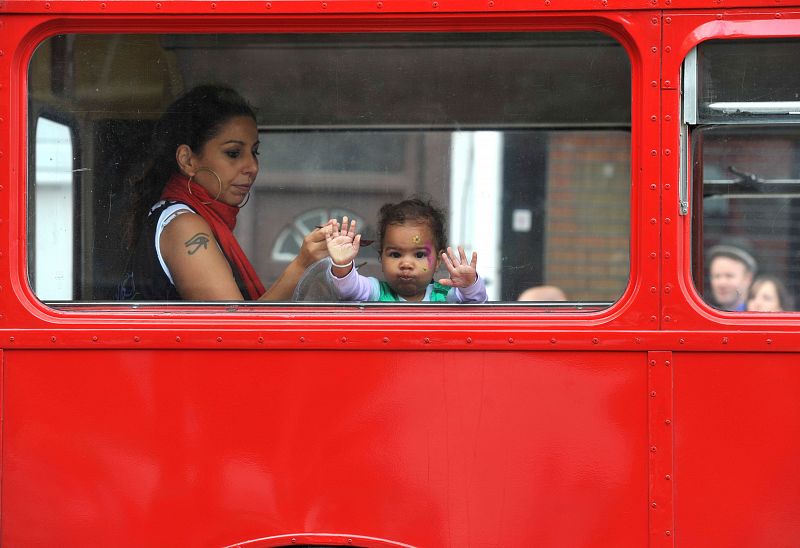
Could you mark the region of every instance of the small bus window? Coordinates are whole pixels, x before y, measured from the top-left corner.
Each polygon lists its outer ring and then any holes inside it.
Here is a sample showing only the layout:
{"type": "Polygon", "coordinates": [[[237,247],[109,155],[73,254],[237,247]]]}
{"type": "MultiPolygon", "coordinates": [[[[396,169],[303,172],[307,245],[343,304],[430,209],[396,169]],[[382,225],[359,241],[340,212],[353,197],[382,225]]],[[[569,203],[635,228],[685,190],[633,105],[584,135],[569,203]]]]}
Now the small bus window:
{"type": "MultiPolygon", "coordinates": [[[[800,118],[800,76],[786,69],[800,62],[800,44],[795,40],[766,40],[762,41],[711,41],[697,47],[696,66],[697,90],[696,123],[690,126],[692,167],[689,174],[693,182],[694,270],[696,286],[710,304],[722,310],[764,312],[795,311],[800,293],[800,118]]],[[[691,85],[695,72],[691,67],[687,80],[691,85]]],[[[687,105],[690,112],[695,105],[687,105]]]]}
{"type": "MultiPolygon", "coordinates": [[[[599,32],[518,32],[514,33],[448,33],[221,35],[73,35],[52,37],[41,44],[31,61],[31,95],[41,108],[59,109],[79,122],[80,189],[73,193],[76,255],[61,264],[80,264],[71,297],[75,301],[112,301],[126,268],[123,221],[131,206],[130,186],[150,160],[150,135],[161,113],[173,100],[197,85],[223,83],[234,88],[256,108],[260,145],[259,170],[248,203],[238,213],[235,236],[266,287],[277,279],[298,251],[306,234],[332,217],[357,219],[364,239],[377,240],[380,206],[416,195],[428,197],[446,211],[448,244],[478,252],[478,272],[485,281],[489,302],[514,302],[530,287],[557,286],[562,295],[545,292],[525,298],[564,301],[556,305],[591,311],[611,304],[626,290],[629,274],[631,158],[631,66],[623,46],[599,32]]],[[[362,248],[356,261],[362,274],[381,278],[378,241],[362,248]]],[[[29,218],[46,223],[56,218],[42,215],[38,201],[29,200],[29,218]]],[[[295,301],[332,302],[335,297],[295,292],[295,301]]],[[[38,296],[44,300],[55,298],[34,284],[38,296]]],[[[443,266],[435,277],[447,276],[443,266]]]]}
{"type": "Polygon", "coordinates": [[[72,166],[73,148],[69,127],[45,118],[39,118],[36,127],[34,191],[35,215],[29,218],[35,227],[31,251],[34,258],[32,268],[34,289],[40,298],[48,300],[71,300],[73,296],[72,288],[73,278],[73,170],[72,166]]]}

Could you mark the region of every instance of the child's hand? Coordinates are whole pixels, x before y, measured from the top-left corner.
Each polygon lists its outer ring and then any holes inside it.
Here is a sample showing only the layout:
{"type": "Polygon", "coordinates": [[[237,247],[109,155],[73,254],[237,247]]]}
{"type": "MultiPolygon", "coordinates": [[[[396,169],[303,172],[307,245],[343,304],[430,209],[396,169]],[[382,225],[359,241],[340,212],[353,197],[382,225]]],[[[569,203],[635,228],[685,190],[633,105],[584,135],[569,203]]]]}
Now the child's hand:
{"type": "Polygon", "coordinates": [[[477,273],[476,269],[477,261],[477,253],[473,251],[471,261],[467,264],[467,258],[464,250],[462,246],[458,246],[459,257],[449,246],[446,253],[442,253],[442,258],[447,269],[450,275],[450,279],[444,278],[438,282],[445,286],[462,288],[469,287],[477,281],[477,273]]]}
{"type": "Polygon", "coordinates": [[[335,275],[342,277],[349,273],[352,268],[352,263],[358,253],[360,246],[361,235],[356,233],[356,220],[350,221],[348,226],[348,219],[345,215],[342,220],[341,231],[338,221],[334,221],[330,231],[325,234],[328,252],[334,265],[332,268],[335,275]]]}

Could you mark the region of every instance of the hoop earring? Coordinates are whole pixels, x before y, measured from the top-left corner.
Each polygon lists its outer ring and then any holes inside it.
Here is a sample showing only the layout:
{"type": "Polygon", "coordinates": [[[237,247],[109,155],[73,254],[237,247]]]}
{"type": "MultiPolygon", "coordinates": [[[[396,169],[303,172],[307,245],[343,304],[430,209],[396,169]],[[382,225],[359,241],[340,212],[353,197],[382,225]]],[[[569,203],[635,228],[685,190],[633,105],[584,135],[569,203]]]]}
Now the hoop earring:
{"type": "Polygon", "coordinates": [[[219,188],[217,193],[213,200],[209,202],[200,202],[204,205],[210,205],[213,201],[217,201],[223,189],[223,184],[220,177],[216,172],[209,168],[205,167],[201,167],[197,169],[195,174],[190,176],[187,182],[187,188],[190,195],[194,197],[194,196],[191,190],[191,184],[197,172],[203,171],[207,171],[214,175],[218,182],[219,188]]]}
{"type": "Polygon", "coordinates": [[[244,201],[237,206],[240,209],[246,205],[249,201],[251,193],[249,190],[244,201]]]}

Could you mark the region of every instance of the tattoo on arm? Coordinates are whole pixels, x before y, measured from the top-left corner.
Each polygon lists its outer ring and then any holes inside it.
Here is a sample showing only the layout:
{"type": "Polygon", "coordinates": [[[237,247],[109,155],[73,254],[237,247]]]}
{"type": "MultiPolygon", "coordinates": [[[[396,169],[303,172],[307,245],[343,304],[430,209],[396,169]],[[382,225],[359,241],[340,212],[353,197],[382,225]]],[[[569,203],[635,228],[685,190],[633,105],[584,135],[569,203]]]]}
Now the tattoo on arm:
{"type": "Polygon", "coordinates": [[[201,246],[204,249],[208,249],[208,244],[210,240],[210,236],[205,233],[198,233],[184,243],[185,246],[189,255],[193,255],[195,253],[200,250],[201,246]]]}

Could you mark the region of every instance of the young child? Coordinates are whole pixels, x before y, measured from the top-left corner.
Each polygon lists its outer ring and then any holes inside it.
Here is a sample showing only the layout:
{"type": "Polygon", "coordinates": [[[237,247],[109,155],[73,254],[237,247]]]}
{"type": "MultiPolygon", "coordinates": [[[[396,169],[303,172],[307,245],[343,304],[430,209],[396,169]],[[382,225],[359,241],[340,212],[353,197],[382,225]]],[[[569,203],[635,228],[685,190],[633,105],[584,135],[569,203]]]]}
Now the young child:
{"type": "Polygon", "coordinates": [[[477,253],[473,252],[470,263],[462,247],[458,246],[458,255],[448,246],[445,253],[444,214],[434,206],[414,197],[396,204],[386,204],[380,209],[379,228],[379,240],[381,263],[386,282],[359,275],[354,266],[354,261],[359,252],[361,235],[356,233],[356,222],[343,218],[341,227],[335,221],[330,232],[326,234],[328,250],[332,264],[327,276],[342,300],[351,301],[418,302],[482,303],[488,300],[484,283],[476,271],[477,253]],[[443,260],[450,277],[434,282],[433,277],[440,264],[443,260]]]}

